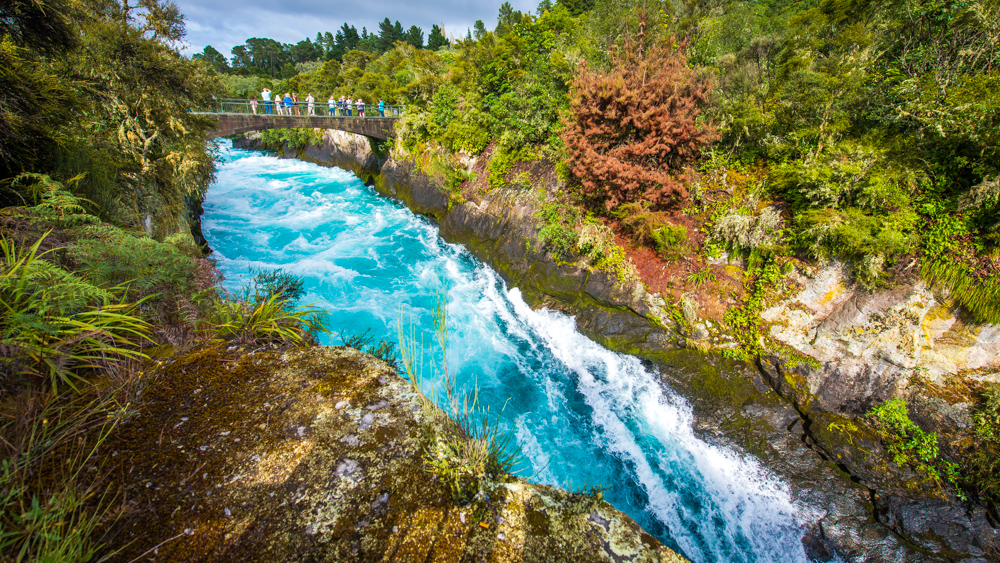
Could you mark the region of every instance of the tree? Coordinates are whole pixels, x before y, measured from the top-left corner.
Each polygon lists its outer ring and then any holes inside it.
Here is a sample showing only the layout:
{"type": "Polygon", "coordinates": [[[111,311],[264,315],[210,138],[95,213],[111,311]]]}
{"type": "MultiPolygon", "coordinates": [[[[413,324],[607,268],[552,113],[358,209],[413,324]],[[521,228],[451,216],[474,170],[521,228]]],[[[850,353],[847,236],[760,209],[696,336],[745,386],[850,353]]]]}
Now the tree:
{"type": "Polygon", "coordinates": [[[336,32],[335,39],[335,45],[334,57],[338,60],[342,60],[343,55],[348,52],[357,48],[360,37],[355,27],[344,23],[340,29],[336,32]]]}
{"type": "Polygon", "coordinates": [[[193,60],[201,60],[209,63],[218,73],[227,73],[230,69],[226,57],[220,52],[208,44],[204,49],[202,53],[197,53],[191,56],[193,60]]]}
{"type": "Polygon", "coordinates": [[[323,37],[324,51],[324,60],[330,60],[334,58],[335,51],[336,47],[336,41],[333,34],[330,31],[325,32],[323,37]]]}
{"type": "Polygon", "coordinates": [[[385,52],[392,48],[396,41],[404,40],[404,35],[401,24],[397,21],[393,24],[387,17],[379,25],[378,35],[373,43],[378,52],[385,52]]]}
{"type": "Polygon", "coordinates": [[[521,12],[514,10],[509,1],[505,1],[500,7],[498,17],[498,24],[496,30],[497,35],[502,37],[512,31],[515,25],[520,22],[523,15],[521,12]]]}
{"type": "Polygon", "coordinates": [[[712,86],[688,66],[682,47],[673,47],[673,40],[661,41],[650,47],[644,47],[641,30],[638,39],[627,36],[622,47],[611,52],[612,66],[607,72],[593,71],[584,62],[574,80],[571,101],[571,118],[565,125],[562,137],[571,154],[572,173],[579,183],[579,192],[593,204],[602,205],[609,210],[623,203],[645,201],[655,208],[674,207],[687,197],[686,182],[690,175],[689,165],[699,157],[701,149],[716,138],[713,128],[697,121],[712,86]]]}
{"type": "Polygon", "coordinates": [[[76,119],[79,103],[70,82],[53,74],[39,55],[63,58],[78,47],[77,31],[67,16],[71,6],[62,0],[14,0],[0,5],[0,181],[27,170],[38,170],[39,163],[54,151],[56,144],[56,131],[76,119]]]}
{"type": "Polygon", "coordinates": [[[553,3],[549,0],[541,0],[536,10],[536,14],[539,16],[552,9],[553,3]]]}
{"type": "Polygon", "coordinates": [[[558,0],[557,3],[564,6],[572,15],[577,16],[593,8],[595,4],[595,0],[558,0]]]}
{"type": "Polygon", "coordinates": [[[433,24],[430,33],[428,37],[427,48],[432,50],[436,50],[443,46],[447,46],[451,43],[444,37],[442,29],[437,24],[433,24]]]}
{"type": "Polygon", "coordinates": [[[409,44],[419,49],[423,47],[424,38],[423,37],[423,32],[421,28],[415,25],[410,27],[405,36],[405,41],[409,44]]]}
{"type": "Polygon", "coordinates": [[[292,63],[297,63],[320,60],[322,57],[322,50],[318,45],[313,43],[308,39],[300,41],[289,49],[292,63]]]}
{"type": "Polygon", "coordinates": [[[488,33],[484,23],[481,19],[477,19],[474,25],[473,32],[473,37],[477,40],[483,37],[488,33]]]}

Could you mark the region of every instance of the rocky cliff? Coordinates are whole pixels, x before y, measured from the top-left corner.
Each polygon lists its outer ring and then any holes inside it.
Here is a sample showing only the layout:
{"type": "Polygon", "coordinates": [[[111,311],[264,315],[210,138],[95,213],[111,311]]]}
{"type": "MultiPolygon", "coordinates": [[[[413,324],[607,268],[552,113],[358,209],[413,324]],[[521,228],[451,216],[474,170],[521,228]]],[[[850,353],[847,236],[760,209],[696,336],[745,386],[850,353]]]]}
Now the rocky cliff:
{"type": "MultiPolygon", "coordinates": [[[[919,401],[918,421],[948,436],[968,422],[968,407],[950,395],[921,393],[915,382],[944,383],[954,376],[995,379],[999,335],[995,327],[970,326],[947,298],[918,283],[870,295],[851,286],[840,265],[814,266],[800,264],[791,276],[792,291],[762,314],[770,324],[770,339],[786,352],[766,355],[754,366],[727,360],[710,350],[731,345],[732,339],[718,323],[695,321],[688,327],[671,322],[664,298],[648,293],[641,283],[592,268],[584,261],[569,263],[555,259],[538,242],[539,191],[513,186],[491,189],[482,182],[453,194],[444,189],[445,179],[423,171],[416,156],[397,154],[381,159],[372,153],[365,138],[327,130],[322,144],[298,149],[284,148],[284,155],[348,169],[387,196],[399,199],[414,211],[435,218],[445,240],[462,243],[524,293],[533,305],[560,309],[576,316],[580,330],[612,349],[637,354],[658,364],[664,381],[691,401],[704,437],[753,453],[789,483],[808,531],[803,541],[816,561],[839,557],[852,561],[985,561],[1000,557],[995,515],[979,504],[958,501],[948,488],[926,483],[904,468],[886,467],[884,446],[869,431],[851,422],[877,402],[899,395],[919,401]]],[[[486,162],[469,157],[465,165],[484,176],[486,162]]],[[[551,174],[543,187],[550,191],[558,181],[551,174]]],[[[259,148],[252,138],[237,143],[247,148],[259,148]]]]}

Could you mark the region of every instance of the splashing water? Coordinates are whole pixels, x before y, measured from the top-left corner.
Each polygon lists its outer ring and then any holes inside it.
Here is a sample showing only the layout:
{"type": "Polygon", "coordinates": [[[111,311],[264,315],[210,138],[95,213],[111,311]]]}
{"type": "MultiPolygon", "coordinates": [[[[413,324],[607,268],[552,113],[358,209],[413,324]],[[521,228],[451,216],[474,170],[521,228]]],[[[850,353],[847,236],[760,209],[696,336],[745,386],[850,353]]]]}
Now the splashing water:
{"type": "MultiPolygon", "coordinates": [[[[333,329],[352,335],[368,330],[395,341],[401,317],[427,345],[434,341],[432,312],[436,292],[444,288],[450,330],[446,362],[461,388],[479,387],[479,402],[500,415],[502,426],[514,436],[527,461],[518,471],[525,478],[578,491],[596,485],[608,487],[604,498],[636,520],[644,529],[695,562],[730,562],[807,561],[801,542],[802,531],[787,489],[753,459],[698,439],[692,429],[692,409],[633,357],[608,351],[576,331],[574,318],[547,310],[531,311],[516,288],[508,289],[495,273],[460,246],[444,242],[431,222],[382,197],[347,171],[233,149],[224,141],[217,182],[209,189],[204,206],[203,229],[230,290],[243,285],[250,268],[281,268],[304,279],[307,293],[303,300],[329,310],[333,329]]],[[[440,382],[429,376],[421,385],[430,396],[439,396],[440,382]]],[[[427,363],[441,351],[427,352],[427,363]]],[[[325,344],[340,344],[334,335],[325,344]]]]}

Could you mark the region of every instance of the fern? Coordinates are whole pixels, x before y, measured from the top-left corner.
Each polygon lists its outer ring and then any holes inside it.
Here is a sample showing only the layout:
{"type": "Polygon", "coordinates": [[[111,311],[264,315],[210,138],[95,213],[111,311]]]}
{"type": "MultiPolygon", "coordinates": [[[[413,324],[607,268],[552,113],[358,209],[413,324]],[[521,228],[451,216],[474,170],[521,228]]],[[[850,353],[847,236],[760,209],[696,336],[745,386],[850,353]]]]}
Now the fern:
{"type": "Polygon", "coordinates": [[[121,302],[121,288],[104,289],[93,285],[42,259],[47,253],[37,252],[47,233],[28,248],[20,247],[5,237],[0,236],[0,250],[3,260],[0,268],[0,375],[38,376],[48,378],[54,390],[60,382],[72,385],[81,370],[99,367],[144,356],[137,349],[138,342],[149,339],[149,325],[134,314],[137,304],[121,302]]]}

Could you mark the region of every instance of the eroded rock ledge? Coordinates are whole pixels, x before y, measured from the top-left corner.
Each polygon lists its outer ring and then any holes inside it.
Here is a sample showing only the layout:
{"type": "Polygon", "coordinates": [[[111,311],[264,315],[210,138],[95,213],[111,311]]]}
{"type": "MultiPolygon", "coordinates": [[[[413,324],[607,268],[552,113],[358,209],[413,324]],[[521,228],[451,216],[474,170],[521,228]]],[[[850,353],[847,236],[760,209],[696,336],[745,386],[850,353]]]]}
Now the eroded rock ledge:
{"type": "Polygon", "coordinates": [[[492,485],[487,499],[461,504],[453,500],[446,485],[424,469],[423,456],[430,440],[454,423],[434,407],[424,407],[411,385],[381,361],[350,348],[328,347],[286,351],[251,351],[208,347],[173,360],[156,370],[141,409],[106,444],[105,451],[125,485],[125,494],[109,545],[118,560],[271,562],[276,561],[574,561],[633,561],[679,563],[686,561],[640,529],[632,520],[599,498],[527,483],[512,476],[492,485]]]}

